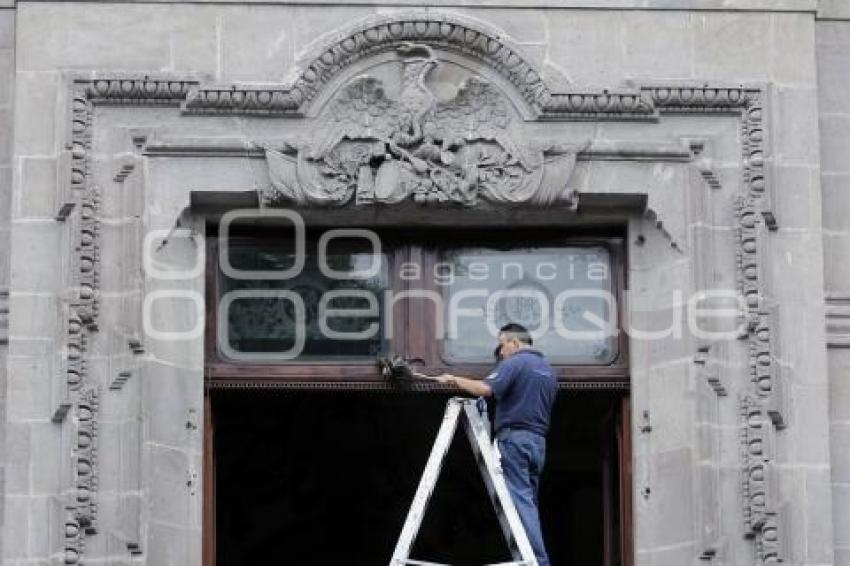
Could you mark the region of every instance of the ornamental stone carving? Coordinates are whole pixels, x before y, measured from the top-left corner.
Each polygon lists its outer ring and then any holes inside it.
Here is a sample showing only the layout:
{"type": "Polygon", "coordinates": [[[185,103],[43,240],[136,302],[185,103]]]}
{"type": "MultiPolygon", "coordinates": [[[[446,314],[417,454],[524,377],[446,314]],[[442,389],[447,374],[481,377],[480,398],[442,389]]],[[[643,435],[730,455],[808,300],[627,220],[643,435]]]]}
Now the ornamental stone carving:
{"type": "MultiPolygon", "coordinates": [[[[626,92],[552,91],[537,72],[501,36],[437,13],[408,16],[394,14],[341,34],[304,67],[294,83],[268,86],[206,85],[190,77],[94,76],[73,81],[71,161],[67,172],[76,214],[72,242],[75,264],[67,339],[68,362],[62,375],[68,391],[56,421],[74,424],[73,477],[67,488],[74,491],[63,516],[65,564],[82,563],[87,536],[97,531],[99,401],[121,389],[98,390],[99,377],[89,375],[87,338],[98,331],[100,271],[100,190],[89,174],[94,105],[171,108],[185,116],[248,116],[276,121],[288,137],[243,146],[186,145],[169,149],[182,155],[264,157],[271,183],[260,192],[265,205],[335,206],[392,204],[407,201],[473,206],[480,203],[546,205],[569,200],[567,188],[578,154],[584,152],[584,139],[566,145],[541,138],[547,127],[569,134],[569,122],[658,122],[668,115],[740,117],[743,183],[735,203],[737,284],[746,301],[742,342],[750,363],[740,377],[724,367],[721,380],[702,356],[698,362],[711,386],[723,398],[738,376],[746,383],[739,407],[741,483],[745,536],[752,538],[760,565],[784,559],[780,543],[788,531],[782,519],[789,514],[779,498],[770,443],[785,424],[776,342],[777,326],[765,285],[767,255],[759,251],[777,225],[771,211],[763,90],[743,86],[671,85],[638,86],[626,92]]],[[[603,159],[658,159],[651,146],[637,150],[590,149],[603,159]]],[[[334,389],[341,383],[309,383],[311,388],[334,389]]],[[[145,351],[135,338],[129,343],[135,354],[145,351]]],[[[700,170],[712,187],[717,179],[700,170]]]]}
{"type": "Polygon", "coordinates": [[[329,205],[386,203],[391,204],[403,201],[454,203],[471,206],[483,200],[499,203],[551,204],[567,197],[565,189],[581,146],[541,142],[525,143],[523,131],[515,126],[515,112],[510,101],[495,85],[476,75],[468,75],[451,98],[440,98],[428,80],[441,63],[428,45],[407,43],[396,49],[400,59],[398,97],[390,98],[383,80],[370,76],[360,76],[347,83],[325,107],[307,141],[289,141],[276,148],[265,148],[271,186],[263,195],[267,204],[329,205]]]}

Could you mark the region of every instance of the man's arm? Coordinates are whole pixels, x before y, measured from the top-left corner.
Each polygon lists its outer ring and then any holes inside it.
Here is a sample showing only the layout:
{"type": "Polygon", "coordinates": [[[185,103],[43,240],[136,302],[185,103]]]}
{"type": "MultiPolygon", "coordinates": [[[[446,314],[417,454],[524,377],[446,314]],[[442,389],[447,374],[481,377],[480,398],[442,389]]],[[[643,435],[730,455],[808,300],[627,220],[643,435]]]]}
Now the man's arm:
{"type": "Polygon", "coordinates": [[[454,385],[463,390],[475,396],[488,397],[492,395],[492,390],[490,386],[481,379],[477,379],[452,375],[453,374],[442,374],[436,378],[441,383],[454,385]]]}

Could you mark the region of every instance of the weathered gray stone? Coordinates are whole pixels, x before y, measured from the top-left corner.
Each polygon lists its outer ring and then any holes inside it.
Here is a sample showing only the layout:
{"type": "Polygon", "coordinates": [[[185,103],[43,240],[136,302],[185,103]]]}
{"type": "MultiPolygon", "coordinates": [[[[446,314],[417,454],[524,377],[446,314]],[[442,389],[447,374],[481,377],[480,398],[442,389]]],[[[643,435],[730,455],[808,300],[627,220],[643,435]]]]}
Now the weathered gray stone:
{"type": "MultiPolygon", "coordinates": [[[[508,8],[490,8],[483,10],[479,10],[472,7],[460,7],[450,11],[454,14],[458,14],[474,22],[489,26],[502,32],[514,42],[520,46],[527,45],[542,44],[547,40],[546,29],[548,16],[545,11],[535,10],[527,10],[519,11],[508,8]]],[[[390,13],[384,9],[379,9],[379,13],[390,13]]],[[[340,22],[335,22],[338,28],[340,22]]]]}
{"type": "MultiPolygon", "coordinates": [[[[50,534],[51,530],[46,528],[34,528],[30,527],[29,550],[29,555],[35,557],[49,556],[53,550],[50,534]]],[[[52,518],[51,507],[53,504],[50,497],[42,495],[30,499],[30,525],[48,525],[52,518]]]]}
{"type": "Polygon", "coordinates": [[[834,560],[833,556],[834,534],[832,530],[833,520],[832,513],[830,512],[832,495],[830,473],[824,470],[805,471],[805,490],[808,507],[806,511],[807,522],[806,545],[806,561],[815,564],[819,563],[828,564],[834,560]]]}
{"type": "Polygon", "coordinates": [[[220,57],[222,22],[214,9],[210,7],[197,8],[188,10],[172,10],[171,16],[171,23],[173,27],[170,34],[170,60],[169,69],[176,72],[188,72],[206,75],[220,79],[220,57]]]}
{"type": "Polygon", "coordinates": [[[771,51],[771,63],[770,70],[771,80],[779,84],[812,85],[816,84],[819,64],[816,60],[815,46],[816,42],[815,22],[809,14],[774,14],[772,18],[771,51]]]}
{"type": "MultiPolygon", "coordinates": [[[[0,227],[7,230],[9,229],[10,216],[11,212],[12,194],[12,166],[0,166],[0,211],[3,211],[3,215],[0,218],[0,227]]],[[[0,280],[7,281],[7,277],[0,280]]]]}
{"type": "Polygon", "coordinates": [[[842,0],[819,0],[817,7],[817,17],[824,19],[828,19],[830,18],[838,20],[844,19],[845,20],[850,19],[850,7],[842,0]]]}
{"type": "Polygon", "coordinates": [[[4,485],[4,495],[28,495],[31,491],[31,468],[32,430],[33,425],[26,423],[17,423],[12,421],[5,423],[5,448],[8,454],[16,454],[15,458],[5,460],[4,485]]]}
{"type": "Polygon", "coordinates": [[[56,119],[58,92],[60,83],[58,73],[54,72],[17,72],[15,83],[16,98],[15,111],[15,155],[53,155],[56,150],[55,141],[59,135],[56,119]]]}
{"type": "Polygon", "coordinates": [[[25,559],[29,556],[29,541],[31,534],[29,523],[30,513],[30,498],[26,496],[6,495],[4,499],[4,507],[7,514],[3,524],[4,535],[3,540],[3,546],[0,550],[4,561],[9,561],[13,564],[20,563],[11,561],[25,559]],[[16,520],[9,520],[12,516],[16,520]]]}
{"type": "Polygon", "coordinates": [[[736,82],[747,76],[748,81],[768,80],[770,68],[770,36],[771,18],[766,14],[733,12],[722,14],[703,12],[692,14],[694,41],[694,75],[702,80],[727,81],[736,82]]]}
{"type": "Polygon", "coordinates": [[[630,355],[642,361],[642,367],[650,368],[654,365],[674,360],[682,361],[692,356],[691,344],[687,331],[685,314],[680,318],[680,313],[673,309],[662,309],[654,311],[634,312],[630,318],[629,334],[630,338],[630,355]]]}
{"type": "Polygon", "coordinates": [[[836,350],[830,352],[828,359],[828,369],[830,393],[830,418],[834,421],[845,421],[850,422],[850,378],[850,352],[846,349],[836,350]]]}
{"type": "Polygon", "coordinates": [[[795,339],[783,337],[779,342],[779,348],[784,366],[783,374],[788,381],[801,385],[823,387],[826,383],[826,361],[823,357],[812,359],[814,355],[822,346],[824,339],[824,320],[822,310],[813,305],[797,304],[791,299],[783,299],[780,304],[778,324],[787,327],[799,329],[799,333],[795,339]],[[803,361],[808,360],[808,364],[803,361]]]}
{"type": "Polygon", "coordinates": [[[189,556],[188,542],[190,538],[190,533],[184,529],[177,528],[172,524],[152,520],[149,527],[148,538],[150,551],[149,558],[152,562],[166,566],[177,566],[188,563],[189,556]]]}
{"type": "Polygon", "coordinates": [[[698,552],[696,543],[690,542],[677,545],[672,548],[668,548],[657,550],[651,554],[651,564],[659,566],[679,566],[689,563],[698,552]]]}
{"type": "Polygon", "coordinates": [[[7,416],[10,421],[23,421],[34,420],[46,422],[52,414],[50,404],[49,394],[50,380],[55,379],[54,369],[51,358],[22,358],[10,356],[8,360],[7,397],[7,416]]]}
{"type": "Polygon", "coordinates": [[[817,51],[819,100],[821,114],[850,113],[850,102],[845,94],[850,90],[850,74],[847,72],[850,58],[850,21],[818,21],[816,39],[817,51]]]}
{"type": "Polygon", "coordinates": [[[791,228],[787,232],[773,234],[768,243],[767,249],[771,255],[776,253],[776,259],[772,262],[769,270],[765,270],[765,276],[770,299],[779,301],[782,305],[801,302],[811,305],[822,303],[823,271],[824,260],[821,253],[822,241],[820,232],[791,228]],[[787,274],[797,272],[806,276],[795,279],[789,278],[787,274]]]}
{"type": "MultiPolygon", "coordinates": [[[[845,558],[850,551],[850,485],[846,484],[836,484],[833,488],[833,492],[834,502],[833,506],[834,512],[834,524],[835,542],[837,546],[844,547],[843,551],[845,558]]],[[[836,562],[844,566],[845,562],[836,562]]]]}
{"type": "MultiPolygon", "coordinates": [[[[692,78],[693,64],[694,37],[692,33],[692,15],[686,12],[656,13],[635,11],[622,14],[623,38],[622,44],[625,76],[639,83],[646,80],[684,80],[692,78]]],[[[618,42],[611,42],[615,47],[618,42]]]]}
{"type": "Polygon", "coordinates": [[[13,94],[13,90],[15,66],[14,51],[11,49],[4,49],[0,48],[0,80],[3,80],[0,84],[0,105],[11,104],[13,94]]]}
{"type": "Polygon", "coordinates": [[[60,193],[59,186],[66,172],[57,172],[57,159],[50,157],[22,157],[19,161],[19,177],[20,189],[17,193],[19,200],[16,204],[14,216],[24,218],[40,217],[53,219],[59,209],[57,202],[60,193]]]}
{"type": "Polygon", "coordinates": [[[850,422],[833,422],[830,429],[832,452],[832,462],[833,468],[832,481],[836,483],[845,483],[850,484],[850,422]]]}
{"type": "Polygon", "coordinates": [[[777,162],[781,164],[802,164],[817,166],[819,160],[818,151],[818,131],[817,92],[815,88],[805,89],[777,87],[776,92],[776,111],[774,115],[775,147],[774,151],[777,162]]]}
{"type": "Polygon", "coordinates": [[[823,172],[834,173],[850,173],[850,164],[846,158],[850,150],[850,115],[833,115],[823,116],[820,121],[821,165],[823,172]]]}
{"type": "Polygon", "coordinates": [[[290,71],[294,61],[293,15],[291,11],[258,6],[245,9],[231,9],[219,22],[221,37],[220,41],[221,63],[220,75],[223,80],[234,81],[272,82],[281,81],[290,71]]]}
{"type": "Polygon", "coordinates": [[[15,41],[15,10],[0,9],[0,49],[10,49],[14,48],[15,41]]]}
{"type": "Polygon", "coordinates": [[[95,4],[67,4],[47,5],[37,4],[21,4],[18,8],[17,38],[19,71],[40,71],[60,69],[113,69],[155,72],[167,70],[170,60],[170,35],[173,28],[174,14],[169,6],[155,6],[95,4]],[[93,20],[98,24],[98,33],[90,33],[93,20]]]}
{"type": "Polygon", "coordinates": [[[850,174],[826,174],[821,176],[822,212],[823,228],[831,232],[850,233],[850,216],[847,212],[850,208],[850,174]]]}
{"type": "Polygon", "coordinates": [[[795,424],[793,428],[787,431],[794,439],[793,457],[795,462],[816,465],[826,465],[830,460],[829,446],[828,403],[823,387],[793,387],[790,392],[792,397],[793,411],[792,420],[795,424]]]}
{"type": "Polygon", "coordinates": [[[144,368],[139,377],[142,383],[144,398],[148,400],[145,407],[148,439],[159,444],[174,447],[198,447],[200,433],[197,428],[202,408],[202,390],[199,386],[197,372],[178,368],[161,363],[149,362],[144,368]]]}
{"type": "Polygon", "coordinates": [[[684,448],[676,450],[658,453],[653,464],[653,476],[650,503],[657,511],[653,513],[652,542],[655,547],[689,544],[696,538],[693,529],[693,455],[691,449],[684,448]]]}
{"type": "MultiPolygon", "coordinates": [[[[692,364],[688,361],[659,366],[650,370],[651,375],[648,379],[649,395],[649,410],[653,425],[652,436],[652,447],[660,453],[673,454],[676,450],[694,446],[696,442],[696,427],[694,422],[696,417],[696,407],[691,400],[694,396],[691,376],[692,364]],[[665,395],[659,395],[658,391],[664,391],[665,395]]],[[[681,496],[690,492],[680,492],[681,496]]]]}
{"type": "Polygon", "coordinates": [[[52,422],[40,422],[30,424],[31,430],[31,446],[28,459],[32,468],[30,481],[31,491],[34,495],[48,496],[54,494],[62,488],[61,466],[44,465],[53,459],[57,450],[61,450],[61,439],[62,433],[61,428],[52,422]]]}
{"type": "Polygon", "coordinates": [[[198,347],[196,342],[197,338],[190,339],[204,323],[204,307],[203,296],[197,290],[185,287],[177,292],[186,294],[174,294],[170,297],[163,295],[149,295],[150,313],[149,326],[145,328],[146,338],[145,347],[155,359],[198,371],[203,368],[203,349],[198,347]]]}
{"type": "Polygon", "coordinates": [[[572,84],[586,86],[618,86],[624,79],[624,54],[622,50],[624,29],[623,15],[615,11],[590,12],[586,11],[560,11],[551,13],[548,19],[548,35],[550,39],[548,58],[551,64],[560,69],[572,84]]]}
{"type": "MultiPolygon", "coordinates": [[[[189,510],[190,489],[187,483],[191,476],[189,461],[186,453],[176,449],[151,443],[147,443],[150,472],[146,480],[153,496],[151,500],[151,518],[155,521],[159,521],[170,524],[185,524],[189,510]]],[[[188,541],[184,540],[182,545],[187,545],[188,541]]]]}
{"type": "Polygon", "coordinates": [[[62,224],[52,220],[14,220],[13,224],[11,264],[12,268],[11,284],[13,289],[22,291],[59,294],[62,289],[61,271],[56,268],[62,265],[61,236],[62,224]],[[41,257],[43,261],[33,262],[32,257],[41,257]]]}
{"type": "Polygon", "coordinates": [[[818,184],[820,175],[818,168],[807,166],[791,166],[777,165],[774,169],[774,186],[772,194],[773,209],[779,224],[784,228],[796,229],[816,227],[820,221],[821,209],[821,202],[818,184]]]}
{"type": "Polygon", "coordinates": [[[0,107],[0,130],[3,134],[0,138],[0,161],[0,165],[9,165],[11,161],[13,138],[7,133],[12,131],[13,119],[13,115],[10,107],[0,107]]]}
{"type": "Polygon", "coordinates": [[[823,236],[824,260],[824,264],[830,267],[825,273],[825,280],[824,285],[827,292],[833,292],[839,294],[846,292],[850,275],[850,264],[845,259],[850,255],[850,235],[845,235],[840,233],[832,234],[828,233],[823,236]]]}

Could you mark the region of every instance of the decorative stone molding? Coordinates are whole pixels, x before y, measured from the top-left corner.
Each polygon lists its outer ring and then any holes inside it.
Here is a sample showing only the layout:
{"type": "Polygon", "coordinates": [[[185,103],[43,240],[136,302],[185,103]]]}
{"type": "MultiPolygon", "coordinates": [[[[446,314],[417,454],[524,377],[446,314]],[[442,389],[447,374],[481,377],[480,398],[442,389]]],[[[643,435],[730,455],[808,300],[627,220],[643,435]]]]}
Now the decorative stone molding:
{"type": "Polygon", "coordinates": [[[306,105],[314,99],[329,81],[357,61],[393,50],[408,42],[423,43],[482,62],[514,86],[531,107],[541,106],[549,93],[540,75],[524,57],[508,45],[506,38],[496,31],[483,29],[481,25],[468,22],[455,16],[423,12],[405,15],[394,15],[372,19],[347,31],[345,35],[319,50],[318,54],[304,65],[304,69],[289,89],[273,91],[244,91],[233,98],[220,89],[198,92],[187,101],[186,111],[232,107],[252,110],[256,103],[279,112],[302,113],[306,105]]]}
{"type": "Polygon", "coordinates": [[[324,114],[316,119],[318,126],[310,128],[314,138],[304,142],[285,143],[282,150],[265,149],[271,184],[263,199],[269,205],[288,203],[311,206],[344,205],[353,199],[359,205],[376,203],[393,204],[410,198],[417,202],[450,202],[474,207],[480,199],[507,204],[549,205],[569,197],[565,190],[581,147],[549,143],[531,144],[510,126],[514,118],[510,101],[493,85],[479,76],[468,77],[451,100],[441,101],[426,83],[429,74],[441,64],[428,45],[411,43],[398,47],[402,62],[400,94],[397,100],[387,98],[382,80],[362,76],[348,83],[326,107],[324,114]]]}
{"type": "Polygon", "coordinates": [[[177,105],[185,100],[190,90],[198,85],[198,80],[184,79],[152,78],[145,76],[141,78],[106,77],[89,80],[80,79],[77,81],[84,86],[84,93],[86,100],[93,103],[108,105],[177,105]]]}
{"type": "Polygon", "coordinates": [[[744,522],[747,536],[754,537],[761,534],[770,510],[768,490],[771,486],[768,477],[772,469],[772,458],[768,449],[770,445],[770,421],[760,401],[752,395],[743,395],[740,402],[741,434],[741,447],[743,464],[742,475],[742,491],[745,503],[744,508],[744,522]]]}
{"type": "MultiPolygon", "coordinates": [[[[89,333],[98,332],[100,280],[100,220],[101,188],[92,182],[90,170],[94,104],[152,106],[179,105],[197,81],[191,79],[114,77],[74,78],[72,85],[71,138],[68,144],[69,190],[57,220],[71,220],[69,236],[73,244],[73,257],[66,334],[63,394],[56,401],[53,418],[54,422],[66,421],[73,428],[71,452],[73,458],[71,495],[65,505],[64,552],[66,565],[83,564],[86,536],[97,533],[98,517],[97,491],[98,487],[98,422],[100,399],[99,379],[89,375],[87,365],[89,333]],[[72,210],[77,210],[79,214],[71,216],[72,210]]],[[[123,160],[114,180],[122,184],[135,169],[136,160],[123,160]]],[[[125,369],[110,384],[110,390],[120,390],[131,373],[125,369]]],[[[141,343],[128,342],[133,353],[143,352],[141,343]]],[[[139,542],[137,537],[126,545],[132,554],[139,542]]]]}
{"type": "MultiPolygon", "coordinates": [[[[526,198],[493,198],[495,189],[465,174],[455,177],[468,183],[459,191],[437,182],[433,200],[471,205],[480,201],[552,203],[560,199],[549,197],[565,186],[576,159],[604,149],[558,148],[548,143],[536,148],[491,123],[485,136],[480,125],[469,127],[475,135],[463,144],[447,144],[436,136],[426,143],[424,126],[430,122],[439,133],[440,121],[420,115],[415,123],[402,121],[400,114],[440,110],[426,89],[388,99],[378,79],[352,78],[319,109],[311,108],[324,87],[359,60],[401,49],[403,57],[420,59],[406,65],[412,74],[408,86],[417,89],[439,51],[477,60],[516,90],[513,94],[530,109],[532,118],[515,116],[507,121],[657,121],[665,114],[740,116],[744,185],[734,205],[737,222],[737,286],[747,304],[743,335],[750,357],[748,390],[740,397],[742,492],[746,535],[753,538],[760,563],[769,564],[781,558],[782,515],[768,447],[776,428],[785,425],[775,338],[777,327],[765,295],[763,243],[776,226],[767,193],[763,89],[685,85],[655,85],[639,87],[632,92],[552,92],[533,68],[500,34],[441,14],[425,13],[412,16],[394,15],[359,26],[336,39],[307,64],[293,84],[263,87],[203,86],[197,79],[107,76],[78,79],[74,84],[73,133],[70,181],[80,220],[79,237],[74,243],[78,266],[74,284],[79,290],[68,325],[68,363],[69,407],[80,424],[75,452],[77,497],[66,520],[66,565],[82,562],[84,534],[96,529],[98,391],[86,372],[86,334],[97,331],[99,270],[98,227],[99,190],[88,176],[93,104],[140,106],[179,106],[183,114],[224,114],[307,119],[308,110],[317,110],[325,141],[316,147],[291,140],[274,147],[253,145],[160,144],[147,140],[145,155],[242,155],[267,158],[274,186],[267,188],[265,205],[289,202],[314,205],[328,199],[334,204],[380,202],[388,204],[417,196],[421,180],[451,162],[458,162],[461,145],[486,144],[527,169],[521,175],[546,177],[550,162],[557,161],[557,181],[551,186],[541,182],[526,198]],[[333,167],[354,168],[345,183],[304,184],[306,167],[319,177],[333,167]],[[356,121],[364,115],[349,109],[362,101],[367,109],[399,114],[393,121],[365,125],[356,121]],[[410,185],[379,182],[381,175],[410,179],[410,185]],[[356,153],[370,150],[369,161],[357,161],[356,153]],[[370,154],[380,142],[384,154],[370,154]]],[[[505,105],[496,86],[473,74],[464,92],[487,98],[488,108],[497,109],[505,105]]],[[[718,377],[707,357],[698,355],[697,363],[716,395],[723,397],[731,380],[718,377]]],[[[444,103],[463,120],[471,118],[464,105],[478,103],[462,94],[444,103]]],[[[139,339],[131,337],[128,343],[136,354],[145,351],[139,339]]],[[[691,160],[687,147],[680,153],[665,151],[677,160],[691,160]]],[[[309,382],[311,388],[334,389],[341,384],[309,382]]],[[[115,182],[124,182],[133,168],[119,169],[115,182]]],[[[362,389],[383,389],[382,384],[353,384],[362,389]]],[[[632,157],[651,160],[651,154],[639,149],[632,157]]],[[[216,383],[216,387],[243,387],[236,381],[216,383]]],[[[627,388],[627,384],[613,383],[588,387],[627,388]]],[[[713,559],[714,549],[705,548],[704,559],[713,559]]],[[[700,172],[711,187],[717,178],[700,172]]]]}
{"type": "Polygon", "coordinates": [[[97,532],[97,450],[99,398],[99,384],[88,375],[87,359],[88,351],[88,334],[98,330],[100,272],[100,223],[99,219],[100,189],[89,181],[89,154],[91,150],[92,105],[80,83],[75,83],[72,95],[71,122],[71,137],[68,147],[70,158],[70,188],[62,208],[67,214],[56,215],[58,220],[66,220],[74,209],[79,211],[69,226],[69,237],[73,245],[73,256],[71,278],[69,282],[71,294],[66,325],[66,333],[63,393],[54,410],[53,421],[58,422],[64,421],[69,413],[68,426],[72,427],[71,452],[73,458],[71,495],[66,503],[65,547],[65,564],[78,564],[82,559],[85,535],[97,532]]]}
{"type": "Polygon", "coordinates": [[[86,534],[93,534],[97,532],[97,504],[96,495],[98,483],[97,476],[97,449],[99,398],[99,388],[95,386],[88,386],[80,392],[77,408],[77,444],[74,451],[76,463],[75,473],[76,489],[76,510],[75,517],[86,534]]]}
{"type": "MultiPolygon", "coordinates": [[[[642,88],[634,92],[553,92],[530,63],[509,45],[503,33],[446,14],[414,13],[372,19],[348,31],[345,35],[322,48],[305,66],[291,86],[247,87],[235,85],[228,87],[200,87],[190,91],[183,106],[184,112],[199,114],[236,114],[301,117],[305,114],[307,106],[330,80],[359,60],[396,49],[408,42],[421,43],[482,62],[512,84],[541,120],[657,120],[659,109],[671,112],[725,113],[736,112],[749,105],[751,91],[739,87],[719,88],[704,86],[671,87],[663,86],[642,88]]],[[[99,89],[119,99],[121,89],[115,85],[99,89]]]]}
{"type": "Polygon", "coordinates": [[[766,240],[769,232],[777,229],[767,190],[765,131],[764,90],[748,89],[741,105],[741,142],[743,169],[743,184],[741,192],[735,200],[737,247],[737,287],[745,305],[744,331],[740,337],[748,343],[750,389],[741,395],[743,496],[746,533],[755,539],[757,553],[764,558],[761,563],[771,564],[779,558],[778,529],[773,528],[781,505],[777,498],[776,477],[772,472],[772,461],[765,451],[766,440],[772,439],[776,429],[785,428],[785,403],[776,337],[778,325],[773,305],[769,303],[765,282],[766,240]]]}
{"type": "Polygon", "coordinates": [[[654,108],[668,112],[691,113],[705,114],[710,113],[729,113],[738,115],[742,109],[748,109],[760,96],[760,91],[756,89],[749,89],[741,87],[726,87],[722,88],[706,86],[694,86],[672,87],[665,85],[646,87],[642,89],[654,108]]]}
{"type": "MultiPolygon", "coordinates": [[[[750,103],[754,90],[741,87],[716,88],[671,85],[641,87],[631,92],[612,92],[606,89],[601,91],[548,92],[544,102],[533,107],[537,121],[656,121],[661,113],[714,114],[737,114],[750,103]]],[[[190,89],[181,107],[186,114],[211,115],[225,114],[299,118],[304,116],[305,110],[291,99],[291,87],[274,85],[261,87],[237,85],[208,87],[202,85],[190,89]]]]}

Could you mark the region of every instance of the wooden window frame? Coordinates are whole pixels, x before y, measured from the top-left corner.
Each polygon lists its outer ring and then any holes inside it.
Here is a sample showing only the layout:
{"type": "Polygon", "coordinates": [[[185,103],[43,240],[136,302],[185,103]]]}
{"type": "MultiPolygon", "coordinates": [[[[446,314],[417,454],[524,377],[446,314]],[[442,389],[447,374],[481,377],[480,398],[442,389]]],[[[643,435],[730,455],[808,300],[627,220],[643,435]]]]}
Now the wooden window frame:
{"type": "MultiPolygon", "coordinates": [[[[374,359],[330,360],[313,359],[273,364],[267,363],[249,363],[222,358],[217,347],[217,303],[220,295],[217,238],[211,235],[207,242],[206,298],[207,302],[205,374],[208,386],[214,388],[373,389],[387,389],[392,387],[380,377],[374,359]]],[[[601,235],[568,235],[551,230],[527,230],[524,234],[534,246],[603,246],[610,252],[612,291],[617,301],[618,351],[616,358],[607,365],[590,365],[554,364],[562,388],[627,390],[629,385],[628,339],[624,330],[623,292],[626,288],[625,269],[626,261],[624,240],[621,236],[601,235]]],[[[395,244],[390,259],[390,287],[395,294],[412,288],[441,292],[441,288],[430,276],[441,251],[449,247],[471,247],[488,244],[488,234],[478,234],[473,228],[449,233],[446,229],[439,232],[441,239],[434,239],[434,232],[407,230],[403,234],[377,230],[383,241],[395,244]],[[404,280],[394,265],[406,261],[418,262],[422,267],[423,279],[413,282],[404,280]]],[[[485,375],[492,370],[492,363],[450,363],[442,357],[442,343],[431,338],[436,318],[433,306],[427,300],[413,299],[398,302],[392,313],[393,335],[389,347],[390,352],[419,362],[424,371],[436,373],[447,372],[466,375],[485,375]]],[[[240,243],[272,241],[272,236],[258,234],[239,238],[240,243]]],[[[413,389],[440,390],[445,388],[437,383],[414,384],[413,389]]]]}
{"type": "MultiPolygon", "coordinates": [[[[379,377],[374,360],[352,361],[330,361],[308,360],[296,363],[278,364],[246,364],[223,359],[217,354],[217,308],[208,308],[206,324],[206,384],[208,390],[205,394],[204,459],[205,474],[203,563],[207,566],[216,566],[215,503],[215,465],[211,389],[250,388],[268,388],[356,390],[360,389],[385,390],[394,388],[379,377]]],[[[561,387],[565,389],[609,389],[620,398],[620,410],[617,416],[617,455],[619,462],[619,527],[621,566],[631,566],[634,562],[632,482],[632,459],[628,339],[623,329],[624,313],[623,295],[627,287],[625,246],[623,237],[606,235],[558,236],[551,241],[566,245],[605,245],[611,254],[612,284],[618,307],[618,356],[612,363],[604,366],[555,364],[561,387]]],[[[409,303],[407,307],[393,310],[394,339],[391,347],[395,353],[409,357],[422,357],[427,371],[449,371],[483,376],[493,368],[491,364],[448,364],[442,361],[434,340],[428,340],[424,331],[412,332],[406,323],[413,305],[409,303]]],[[[216,305],[219,294],[218,258],[215,237],[208,238],[206,291],[207,305],[216,305]]],[[[402,247],[395,257],[404,261],[419,259],[432,265],[437,258],[437,251],[427,252],[424,245],[402,247]]],[[[407,288],[397,269],[390,268],[390,284],[395,292],[407,288]]],[[[424,382],[410,388],[417,390],[444,390],[445,386],[424,382]]],[[[612,541],[606,541],[606,564],[614,563],[610,548],[612,541]]]]}

